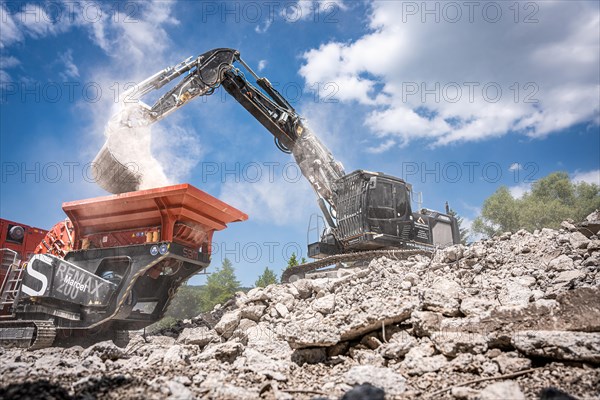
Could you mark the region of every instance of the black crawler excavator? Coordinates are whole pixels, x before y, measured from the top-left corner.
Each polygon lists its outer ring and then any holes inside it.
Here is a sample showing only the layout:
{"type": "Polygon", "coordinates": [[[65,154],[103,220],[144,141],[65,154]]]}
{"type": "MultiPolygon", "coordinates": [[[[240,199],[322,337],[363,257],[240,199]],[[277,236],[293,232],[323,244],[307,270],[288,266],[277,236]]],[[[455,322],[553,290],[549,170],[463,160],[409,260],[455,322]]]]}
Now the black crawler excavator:
{"type": "MultiPolygon", "coordinates": [[[[135,104],[135,112],[129,112],[119,123],[123,126],[149,125],[162,119],[196,97],[211,95],[220,85],[273,135],[276,147],[282,152],[292,154],[302,173],[313,189],[327,225],[318,241],[308,245],[308,256],[316,261],[285,270],[282,281],[291,281],[303,277],[306,272],[337,263],[364,260],[385,254],[392,254],[396,257],[417,254],[460,242],[457,220],[449,214],[447,206],[445,213],[424,209],[414,212],[411,207],[412,186],[402,179],[382,173],[359,170],[346,174],[343,167],[317,137],[307,127],[292,105],[273,87],[267,78],[258,76],[244,61],[236,49],[218,48],[159,72],[133,87],[125,96],[135,104]],[[183,75],[182,79],[150,106],[140,100],[143,96],[172,82],[183,75]],[[254,84],[247,79],[244,70],[254,78],[254,84]]],[[[107,141],[95,160],[104,172],[99,184],[109,192],[119,193],[137,190],[142,178],[116,156],[107,141]]]]}

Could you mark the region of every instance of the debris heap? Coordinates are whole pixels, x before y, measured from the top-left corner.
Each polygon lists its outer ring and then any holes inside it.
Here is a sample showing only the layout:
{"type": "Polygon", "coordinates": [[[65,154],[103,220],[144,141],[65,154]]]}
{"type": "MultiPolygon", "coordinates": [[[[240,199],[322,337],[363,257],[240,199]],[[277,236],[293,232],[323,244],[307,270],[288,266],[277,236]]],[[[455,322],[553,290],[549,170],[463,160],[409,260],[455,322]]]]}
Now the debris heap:
{"type": "Polygon", "coordinates": [[[18,349],[0,349],[1,397],[34,395],[38,389],[53,393],[55,398],[82,397],[118,398],[309,399],[341,399],[348,391],[366,390],[386,398],[526,399],[564,392],[581,399],[596,398],[600,390],[600,241],[595,235],[586,236],[566,221],[560,230],[508,233],[467,246],[456,245],[436,253],[432,258],[417,255],[407,260],[375,259],[367,267],[342,268],[291,283],[260,288],[238,294],[230,302],[192,320],[181,321],[173,327],[151,336],[135,335],[125,349],[108,341],[89,347],[53,348],[30,352],[18,349]],[[366,382],[375,387],[358,387],[366,382]]]}

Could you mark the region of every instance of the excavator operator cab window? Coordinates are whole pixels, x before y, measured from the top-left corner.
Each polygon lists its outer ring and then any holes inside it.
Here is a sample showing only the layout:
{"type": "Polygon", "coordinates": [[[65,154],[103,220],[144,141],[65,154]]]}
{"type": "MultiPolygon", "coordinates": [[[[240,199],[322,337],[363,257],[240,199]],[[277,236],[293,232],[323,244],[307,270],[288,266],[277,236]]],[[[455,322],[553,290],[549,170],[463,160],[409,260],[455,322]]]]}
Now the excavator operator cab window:
{"type": "Polygon", "coordinates": [[[375,219],[390,219],[395,218],[395,210],[393,198],[393,188],[391,183],[377,181],[375,185],[371,188],[370,195],[370,200],[368,210],[368,217],[375,219]]]}
{"type": "Polygon", "coordinates": [[[390,179],[378,177],[371,177],[369,184],[369,189],[367,201],[367,223],[370,231],[384,234],[396,237],[404,237],[407,233],[407,229],[411,223],[409,218],[411,213],[410,209],[408,193],[406,186],[401,182],[390,179]]]}
{"type": "Polygon", "coordinates": [[[404,218],[408,213],[409,208],[408,205],[408,193],[406,189],[403,185],[396,185],[396,194],[395,198],[396,204],[396,218],[404,218]]]}
{"type": "Polygon", "coordinates": [[[400,183],[382,180],[375,180],[375,185],[372,184],[370,189],[368,211],[368,218],[379,219],[404,219],[408,213],[408,194],[405,186],[400,183]]]}

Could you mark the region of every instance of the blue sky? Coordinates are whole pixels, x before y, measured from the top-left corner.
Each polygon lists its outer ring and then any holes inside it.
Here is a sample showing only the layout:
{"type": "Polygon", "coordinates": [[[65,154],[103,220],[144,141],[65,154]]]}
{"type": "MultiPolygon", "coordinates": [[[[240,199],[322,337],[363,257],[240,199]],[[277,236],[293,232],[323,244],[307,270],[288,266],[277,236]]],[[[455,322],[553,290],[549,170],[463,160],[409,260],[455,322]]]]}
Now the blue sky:
{"type": "MultiPolygon", "coordinates": [[[[368,2],[338,0],[319,2],[89,2],[0,2],[0,79],[1,83],[0,140],[1,173],[0,216],[47,229],[64,217],[61,202],[107,194],[88,178],[86,166],[102,146],[104,126],[115,110],[116,98],[127,82],[137,82],[159,70],[216,47],[239,48],[243,58],[284,93],[349,172],[361,168],[404,177],[423,195],[425,208],[442,209],[446,200],[469,222],[476,218],[483,200],[504,184],[518,197],[532,181],[556,170],[567,171],[574,180],[600,183],[600,76],[600,13],[597,1],[483,2],[427,2],[394,1],[368,2]]],[[[187,182],[246,211],[251,218],[214,235],[217,247],[212,263],[219,264],[225,255],[232,259],[242,284],[251,285],[266,265],[280,272],[290,251],[305,253],[307,241],[317,237],[309,228],[309,217],[320,214],[308,183],[298,177],[292,158],[276,150],[270,134],[221,90],[209,98],[197,99],[153,128],[153,151],[173,183],[187,182]]],[[[203,276],[191,282],[203,283],[203,276]]]]}

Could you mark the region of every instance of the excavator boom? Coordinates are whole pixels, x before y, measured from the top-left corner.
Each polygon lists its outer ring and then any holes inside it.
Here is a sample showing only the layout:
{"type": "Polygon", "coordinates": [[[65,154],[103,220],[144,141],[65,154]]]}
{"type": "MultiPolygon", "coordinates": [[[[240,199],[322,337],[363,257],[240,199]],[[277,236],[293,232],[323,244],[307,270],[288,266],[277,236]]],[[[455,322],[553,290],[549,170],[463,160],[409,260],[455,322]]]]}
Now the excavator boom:
{"type": "MultiPolygon", "coordinates": [[[[179,64],[162,70],[129,89],[122,97],[124,107],[135,108],[135,112],[130,111],[122,115],[117,115],[119,126],[130,127],[152,124],[164,118],[196,97],[211,95],[220,85],[264,126],[274,137],[276,146],[282,151],[293,154],[302,172],[320,198],[328,202],[331,207],[335,207],[332,201],[333,182],[346,175],[340,163],[335,161],[331,153],[305,125],[290,103],[276,90],[266,78],[260,78],[241,58],[237,50],[225,48],[218,48],[205,53],[193,59],[189,58],[179,64]],[[159,89],[181,77],[177,84],[161,96],[155,103],[150,105],[143,103],[142,98],[151,92],[159,89]],[[243,72],[234,65],[237,61],[256,79],[256,83],[260,89],[248,82],[243,72]]],[[[112,193],[121,193],[138,190],[142,177],[127,165],[127,160],[121,160],[109,146],[105,145],[96,158],[94,163],[100,171],[98,182],[103,188],[112,193]]]]}

